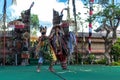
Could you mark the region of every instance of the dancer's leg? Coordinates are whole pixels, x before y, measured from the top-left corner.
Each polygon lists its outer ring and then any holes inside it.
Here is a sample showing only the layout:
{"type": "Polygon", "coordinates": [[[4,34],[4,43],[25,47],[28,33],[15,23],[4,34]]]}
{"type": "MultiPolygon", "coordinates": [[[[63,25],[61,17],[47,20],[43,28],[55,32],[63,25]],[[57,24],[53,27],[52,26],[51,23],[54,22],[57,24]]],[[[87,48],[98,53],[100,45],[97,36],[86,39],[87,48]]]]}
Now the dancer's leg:
{"type": "Polygon", "coordinates": [[[64,58],[59,62],[61,62],[61,66],[63,70],[67,70],[67,58],[66,57],[62,57],[64,58]]]}
{"type": "Polygon", "coordinates": [[[67,68],[67,56],[66,56],[62,54],[58,54],[57,57],[61,64],[61,68],[64,70],[68,69],[67,68]]]}
{"type": "Polygon", "coordinates": [[[55,61],[53,61],[50,63],[49,70],[52,72],[54,72],[53,65],[54,67],[55,61]]]}
{"type": "Polygon", "coordinates": [[[42,65],[43,61],[43,57],[40,57],[38,61],[37,72],[40,72],[40,66],[42,65]]]}

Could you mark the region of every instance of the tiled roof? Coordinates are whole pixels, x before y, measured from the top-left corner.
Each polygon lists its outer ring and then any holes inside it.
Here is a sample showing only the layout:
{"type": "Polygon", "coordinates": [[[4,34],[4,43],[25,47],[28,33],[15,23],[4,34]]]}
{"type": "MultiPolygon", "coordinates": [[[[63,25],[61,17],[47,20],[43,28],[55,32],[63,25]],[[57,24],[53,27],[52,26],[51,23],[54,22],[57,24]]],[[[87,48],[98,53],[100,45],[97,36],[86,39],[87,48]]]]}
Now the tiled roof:
{"type": "MultiPolygon", "coordinates": [[[[103,38],[101,37],[107,35],[104,33],[92,33],[92,37],[96,37],[103,38]]],[[[79,32],[78,35],[78,37],[84,37],[82,36],[86,37],[89,37],[89,33],[85,33],[79,32]]],[[[110,37],[112,37],[111,33],[109,36],[110,37]]]]}

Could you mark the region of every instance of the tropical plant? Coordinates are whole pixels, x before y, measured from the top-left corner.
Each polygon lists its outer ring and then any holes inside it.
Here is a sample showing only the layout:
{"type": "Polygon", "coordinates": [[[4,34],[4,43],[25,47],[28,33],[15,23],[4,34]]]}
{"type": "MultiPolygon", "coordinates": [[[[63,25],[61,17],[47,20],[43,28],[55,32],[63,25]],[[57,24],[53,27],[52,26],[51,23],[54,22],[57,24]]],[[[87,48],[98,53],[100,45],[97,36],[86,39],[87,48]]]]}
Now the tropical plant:
{"type": "Polygon", "coordinates": [[[96,58],[94,54],[90,53],[92,54],[89,54],[88,59],[89,63],[92,64],[93,64],[93,63],[95,59],[96,58]]]}
{"type": "Polygon", "coordinates": [[[112,46],[110,54],[113,55],[114,59],[113,57],[114,61],[119,61],[120,53],[120,38],[118,38],[117,42],[112,46]]]}
{"type": "Polygon", "coordinates": [[[110,64],[110,55],[109,54],[111,50],[112,45],[116,42],[117,36],[116,31],[120,23],[120,4],[116,4],[116,6],[113,1],[113,4],[109,4],[105,5],[105,6],[102,11],[101,11],[98,13],[93,15],[93,19],[97,21],[98,23],[99,21],[101,25],[97,30],[96,28],[96,32],[102,31],[106,31],[106,35],[102,36],[105,42],[104,44],[105,46],[105,51],[104,55],[106,59],[106,64],[110,64]],[[112,33],[112,35],[110,38],[110,33],[112,33]]]}
{"type": "Polygon", "coordinates": [[[31,24],[30,22],[31,28],[31,35],[36,36],[37,36],[37,32],[39,29],[39,22],[38,15],[32,14],[30,20],[31,18],[31,24]]]}
{"type": "Polygon", "coordinates": [[[32,28],[34,28],[38,29],[39,25],[39,20],[38,15],[34,14],[32,14],[31,17],[31,22],[32,28]]]}

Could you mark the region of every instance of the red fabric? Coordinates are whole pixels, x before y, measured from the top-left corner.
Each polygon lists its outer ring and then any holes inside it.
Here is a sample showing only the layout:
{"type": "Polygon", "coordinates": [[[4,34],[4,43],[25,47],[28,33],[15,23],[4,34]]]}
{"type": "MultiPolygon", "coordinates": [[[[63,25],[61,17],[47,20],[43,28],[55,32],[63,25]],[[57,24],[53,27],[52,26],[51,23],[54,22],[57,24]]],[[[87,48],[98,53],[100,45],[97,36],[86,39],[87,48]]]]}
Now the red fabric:
{"type": "Polygon", "coordinates": [[[61,27],[65,28],[63,27],[69,27],[69,23],[68,22],[63,22],[61,25],[61,27]]]}
{"type": "Polygon", "coordinates": [[[90,11],[89,14],[92,15],[93,13],[93,11],[90,11]]]}
{"type": "Polygon", "coordinates": [[[89,23],[89,27],[92,28],[92,23],[89,23]]]}
{"type": "Polygon", "coordinates": [[[91,51],[91,46],[89,46],[89,51],[91,51]]]}
{"type": "Polygon", "coordinates": [[[24,25],[15,25],[15,28],[19,29],[24,28],[24,25]]]}
{"type": "Polygon", "coordinates": [[[90,0],[90,2],[94,2],[94,0],[90,0]]]}
{"type": "Polygon", "coordinates": [[[66,61],[66,56],[62,54],[57,54],[56,57],[57,55],[57,59],[61,62],[66,61]]]}
{"type": "Polygon", "coordinates": [[[60,61],[62,69],[67,69],[67,57],[65,55],[61,54],[58,54],[56,55],[58,60],[60,61]]]}

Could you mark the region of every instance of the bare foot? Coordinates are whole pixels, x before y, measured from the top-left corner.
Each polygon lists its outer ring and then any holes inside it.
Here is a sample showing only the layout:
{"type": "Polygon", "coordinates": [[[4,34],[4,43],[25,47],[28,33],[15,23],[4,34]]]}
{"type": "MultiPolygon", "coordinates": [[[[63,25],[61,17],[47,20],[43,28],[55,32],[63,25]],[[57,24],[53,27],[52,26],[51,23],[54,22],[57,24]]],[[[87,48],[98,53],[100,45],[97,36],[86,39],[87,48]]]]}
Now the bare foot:
{"type": "Polygon", "coordinates": [[[53,68],[49,68],[49,71],[54,72],[55,70],[53,68]]]}
{"type": "Polygon", "coordinates": [[[40,72],[40,69],[37,69],[37,72],[40,72]]]}

